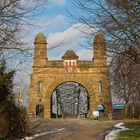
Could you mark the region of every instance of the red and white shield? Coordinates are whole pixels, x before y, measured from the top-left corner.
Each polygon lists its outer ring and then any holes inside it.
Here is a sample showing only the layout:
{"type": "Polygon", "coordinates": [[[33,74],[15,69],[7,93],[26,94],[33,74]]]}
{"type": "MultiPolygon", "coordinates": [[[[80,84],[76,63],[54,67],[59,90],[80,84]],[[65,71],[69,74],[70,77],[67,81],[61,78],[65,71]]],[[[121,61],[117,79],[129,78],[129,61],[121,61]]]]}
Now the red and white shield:
{"type": "Polygon", "coordinates": [[[64,63],[64,68],[66,72],[71,72],[75,71],[77,67],[76,64],[76,60],[65,60],[64,63]]]}

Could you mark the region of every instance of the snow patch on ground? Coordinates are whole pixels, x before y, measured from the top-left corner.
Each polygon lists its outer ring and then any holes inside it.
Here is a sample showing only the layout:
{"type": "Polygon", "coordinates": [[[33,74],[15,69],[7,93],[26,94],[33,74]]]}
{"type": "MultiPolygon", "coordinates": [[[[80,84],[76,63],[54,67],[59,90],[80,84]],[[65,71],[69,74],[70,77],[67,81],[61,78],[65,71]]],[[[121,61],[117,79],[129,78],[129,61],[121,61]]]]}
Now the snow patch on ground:
{"type": "Polygon", "coordinates": [[[120,123],[119,123],[115,125],[114,124],[114,129],[113,130],[109,132],[109,134],[105,136],[105,140],[115,140],[120,132],[122,131],[129,130],[129,128],[125,128],[127,127],[123,126],[125,124],[122,122],[120,123]]]}
{"type": "Polygon", "coordinates": [[[26,137],[23,139],[20,140],[32,140],[37,137],[42,136],[48,134],[59,132],[64,130],[66,128],[60,128],[62,129],[58,129],[51,131],[44,132],[37,134],[33,135],[35,136],[26,137]]]}

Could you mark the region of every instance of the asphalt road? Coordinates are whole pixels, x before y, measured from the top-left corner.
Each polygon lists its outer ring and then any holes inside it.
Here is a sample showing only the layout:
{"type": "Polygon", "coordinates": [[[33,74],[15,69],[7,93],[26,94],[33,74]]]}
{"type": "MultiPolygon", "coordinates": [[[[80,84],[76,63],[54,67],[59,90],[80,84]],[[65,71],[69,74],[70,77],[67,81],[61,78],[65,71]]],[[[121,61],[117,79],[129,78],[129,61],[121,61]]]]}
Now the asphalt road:
{"type": "Polygon", "coordinates": [[[105,134],[106,131],[113,127],[113,125],[117,122],[113,121],[100,121],[94,120],[76,119],[56,119],[58,120],[53,120],[49,122],[45,123],[46,122],[41,123],[38,127],[35,128],[35,132],[37,133],[41,133],[44,132],[44,134],[43,135],[36,138],[33,140],[103,140],[103,138],[105,134]]]}

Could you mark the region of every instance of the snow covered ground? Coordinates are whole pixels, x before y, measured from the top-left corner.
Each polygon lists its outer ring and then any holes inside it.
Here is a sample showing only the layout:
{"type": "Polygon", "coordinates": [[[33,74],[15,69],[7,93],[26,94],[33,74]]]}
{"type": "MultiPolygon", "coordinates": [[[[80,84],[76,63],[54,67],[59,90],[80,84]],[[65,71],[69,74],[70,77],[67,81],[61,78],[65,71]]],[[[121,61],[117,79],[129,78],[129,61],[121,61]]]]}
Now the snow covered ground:
{"type": "MultiPolygon", "coordinates": [[[[116,140],[116,139],[118,135],[121,131],[129,130],[130,129],[125,127],[123,122],[119,123],[113,126],[115,127],[105,136],[105,140],[116,140]]],[[[48,134],[60,132],[65,130],[65,128],[59,128],[61,129],[56,128],[56,129],[52,131],[48,131],[40,133],[34,135],[29,137],[26,137],[23,139],[20,140],[32,140],[38,137],[43,136],[48,134]]]]}
{"type": "Polygon", "coordinates": [[[124,124],[122,121],[121,123],[117,123],[119,124],[114,125],[114,129],[113,130],[109,132],[109,134],[105,136],[105,140],[116,140],[116,139],[118,135],[121,131],[129,130],[129,128],[125,128],[127,127],[123,126],[124,124]]]}
{"type": "Polygon", "coordinates": [[[37,134],[34,135],[29,137],[24,137],[26,138],[20,140],[32,140],[37,137],[42,136],[48,134],[59,132],[64,130],[66,128],[60,128],[62,129],[57,129],[52,131],[48,131],[37,134]]]}

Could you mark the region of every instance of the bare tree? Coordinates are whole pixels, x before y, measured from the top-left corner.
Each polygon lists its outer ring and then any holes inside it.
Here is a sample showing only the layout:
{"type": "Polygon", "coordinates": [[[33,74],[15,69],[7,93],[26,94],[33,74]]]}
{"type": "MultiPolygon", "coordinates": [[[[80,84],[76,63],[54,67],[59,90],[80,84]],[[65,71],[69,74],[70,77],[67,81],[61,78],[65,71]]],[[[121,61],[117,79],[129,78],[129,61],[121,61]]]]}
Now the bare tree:
{"type": "Polygon", "coordinates": [[[96,28],[105,35],[108,41],[107,43],[107,47],[109,51],[121,54],[123,51],[128,52],[124,54],[137,63],[139,63],[140,53],[140,4],[139,0],[131,1],[133,0],[74,0],[74,5],[80,9],[80,12],[74,12],[77,14],[72,14],[73,17],[81,23],[82,23],[91,28],[96,28]]]}
{"type": "MultiPolygon", "coordinates": [[[[117,56],[114,61],[114,62],[111,66],[111,70],[115,73],[112,73],[112,87],[113,95],[114,95],[118,98],[124,101],[125,105],[125,115],[127,118],[128,112],[128,107],[130,104],[133,105],[132,107],[134,107],[134,104],[136,104],[140,103],[140,92],[139,88],[140,80],[140,72],[139,74],[140,68],[140,64],[137,64],[128,57],[124,55],[120,55],[119,57],[117,54],[117,56]]],[[[133,113],[134,115],[134,112],[133,113]]]]}
{"type": "Polygon", "coordinates": [[[7,64],[7,69],[11,69],[16,71],[16,80],[14,80],[14,88],[15,86],[17,87],[22,85],[23,87],[23,84],[21,80],[22,76],[20,75],[17,79],[17,75],[19,75],[19,73],[25,73],[27,72],[27,68],[25,68],[25,62],[27,66],[30,60],[31,62],[31,58],[33,55],[33,50],[34,49],[29,46],[24,38],[26,37],[24,31],[26,26],[38,26],[33,24],[32,25],[33,18],[36,16],[40,15],[43,11],[48,1],[46,0],[39,0],[41,1],[33,0],[30,1],[26,0],[1,0],[0,3],[0,60],[5,59],[7,64]]]}
{"type": "MultiPolygon", "coordinates": [[[[42,0],[38,2],[36,0],[34,1],[29,2],[25,0],[26,1],[20,0],[1,0],[0,3],[0,54],[5,54],[9,53],[9,49],[11,53],[18,50],[19,51],[24,53],[30,49],[26,47],[25,46],[25,42],[22,41],[23,37],[22,32],[24,28],[24,25],[32,25],[30,18],[33,16],[33,11],[37,10],[39,7],[46,3],[46,2],[42,0]],[[28,2],[28,6],[27,4],[28,2]]],[[[39,14],[38,12],[37,14],[39,14]]],[[[15,56],[15,53],[14,54],[15,56]]]]}
{"type": "Polygon", "coordinates": [[[112,60],[110,71],[111,71],[112,82],[112,86],[113,94],[114,94],[125,102],[125,114],[127,115],[128,104],[131,103],[136,102],[140,102],[140,95],[139,86],[140,78],[139,80],[140,58],[140,4],[139,0],[84,0],[75,0],[74,5],[80,10],[79,14],[78,11],[73,14],[71,14],[78,22],[82,23],[90,28],[95,28],[95,25],[98,31],[103,33],[106,37],[108,41],[106,42],[107,44],[107,50],[111,56],[113,55],[114,56],[110,59],[112,60]]]}

